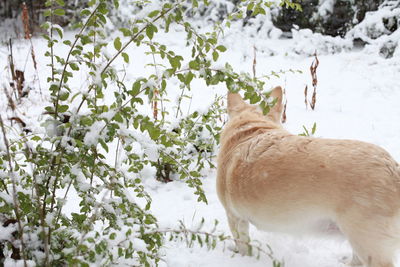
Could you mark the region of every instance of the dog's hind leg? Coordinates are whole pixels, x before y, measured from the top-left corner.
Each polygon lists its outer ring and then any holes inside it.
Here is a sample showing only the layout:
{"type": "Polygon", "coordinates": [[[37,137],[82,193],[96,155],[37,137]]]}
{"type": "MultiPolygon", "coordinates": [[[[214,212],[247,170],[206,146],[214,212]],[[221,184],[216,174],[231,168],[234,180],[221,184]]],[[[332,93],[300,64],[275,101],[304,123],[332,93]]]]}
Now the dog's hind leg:
{"type": "Polygon", "coordinates": [[[354,252],[364,264],[367,267],[395,267],[394,262],[395,254],[397,247],[397,238],[394,229],[387,220],[394,220],[391,218],[386,218],[383,220],[378,220],[370,217],[363,220],[355,220],[343,221],[339,223],[342,231],[347,237],[352,247],[354,252]]]}
{"type": "Polygon", "coordinates": [[[353,252],[352,258],[350,262],[349,261],[349,265],[353,267],[354,265],[354,267],[357,266],[362,266],[363,264],[355,252],[353,252]]]}
{"type": "Polygon", "coordinates": [[[342,258],[341,259],[340,261],[346,265],[352,267],[363,266],[363,264],[359,258],[354,251],[352,254],[352,257],[348,257],[346,256],[342,258]]]}
{"type": "Polygon", "coordinates": [[[236,246],[235,251],[240,253],[242,255],[249,255],[251,254],[251,250],[249,244],[250,239],[249,236],[249,222],[240,218],[237,217],[231,213],[227,212],[228,221],[230,229],[235,240],[235,244],[236,246]]]}

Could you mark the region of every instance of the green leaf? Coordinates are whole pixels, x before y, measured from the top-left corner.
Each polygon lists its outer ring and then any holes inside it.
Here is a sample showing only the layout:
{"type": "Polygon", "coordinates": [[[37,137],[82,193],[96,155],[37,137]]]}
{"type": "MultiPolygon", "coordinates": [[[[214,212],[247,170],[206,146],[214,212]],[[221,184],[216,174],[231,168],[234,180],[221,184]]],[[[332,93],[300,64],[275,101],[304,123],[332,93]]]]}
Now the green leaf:
{"type": "Polygon", "coordinates": [[[161,133],[159,129],[155,127],[148,127],[147,130],[152,140],[157,140],[161,133]]]}
{"type": "Polygon", "coordinates": [[[60,100],[63,101],[67,100],[69,96],[69,92],[65,92],[65,93],[60,94],[60,100]]]}
{"type": "Polygon", "coordinates": [[[72,70],[77,71],[79,70],[79,66],[75,63],[71,63],[69,64],[72,70]]]}
{"type": "Polygon", "coordinates": [[[114,41],[114,45],[115,49],[119,51],[120,49],[121,51],[122,44],[120,38],[121,37],[117,37],[114,41]]]}
{"type": "Polygon", "coordinates": [[[65,6],[65,2],[62,0],[55,0],[57,4],[61,6],[65,6]]]}
{"type": "Polygon", "coordinates": [[[200,69],[199,63],[195,60],[193,60],[189,62],[189,66],[191,69],[198,70],[200,69]]]}
{"type": "Polygon", "coordinates": [[[86,219],[87,218],[85,214],[71,213],[72,217],[73,220],[79,225],[81,225],[86,219]]]}
{"type": "Polygon", "coordinates": [[[86,45],[87,44],[92,43],[92,41],[90,37],[86,35],[82,35],[80,38],[82,45],[86,45]]]}
{"type": "Polygon", "coordinates": [[[185,85],[189,86],[194,77],[194,74],[192,72],[188,72],[185,76],[185,85]]]}
{"type": "Polygon", "coordinates": [[[222,52],[225,52],[227,50],[225,46],[221,45],[220,45],[216,47],[216,49],[222,52]]]}
{"type": "Polygon", "coordinates": [[[166,89],[167,83],[165,79],[164,78],[161,82],[161,89],[164,90],[166,89]]]}
{"type": "Polygon", "coordinates": [[[54,11],[54,15],[61,16],[65,15],[65,10],[61,9],[55,9],[54,11]]]}
{"type": "Polygon", "coordinates": [[[31,140],[36,141],[41,141],[41,138],[39,136],[35,136],[31,138],[31,140]]]}
{"type": "Polygon", "coordinates": [[[303,124],[304,134],[306,136],[310,136],[309,132],[308,131],[304,125],[303,124]]]}
{"type": "Polygon", "coordinates": [[[82,15],[80,16],[90,16],[91,12],[87,9],[83,9],[85,10],[82,10],[80,14],[82,15]]]}
{"type": "Polygon", "coordinates": [[[45,110],[50,114],[54,113],[54,108],[51,106],[47,106],[46,105],[45,110]]]}
{"type": "MultiPolygon", "coordinates": [[[[105,2],[103,2],[100,4],[99,5],[98,11],[102,14],[105,15],[110,11],[107,9],[107,4],[105,2]]],[[[100,16],[99,18],[101,18],[100,16]]]]}
{"type": "Polygon", "coordinates": [[[212,56],[214,61],[217,61],[219,56],[219,55],[217,51],[213,51],[212,56]]]}
{"type": "Polygon", "coordinates": [[[90,117],[84,116],[82,118],[81,116],[80,123],[84,126],[91,126],[93,123],[92,119],[90,117]]]}
{"type": "Polygon", "coordinates": [[[105,140],[99,139],[99,142],[103,148],[108,154],[109,150],[109,149],[107,145],[104,141],[105,140]]]}
{"type": "Polygon", "coordinates": [[[146,28],[146,34],[150,40],[153,39],[154,33],[158,31],[157,27],[152,24],[149,24],[146,28]]]}
{"type": "Polygon", "coordinates": [[[155,10],[151,12],[148,14],[148,17],[152,18],[158,15],[160,11],[159,10],[155,10]]]}
{"type": "Polygon", "coordinates": [[[43,13],[43,16],[46,17],[47,17],[51,16],[52,12],[51,14],[51,10],[47,9],[49,10],[45,10],[43,13]]]}
{"type": "MultiPolygon", "coordinates": [[[[50,23],[46,22],[44,23],[40,26],[40,27],[45,30],[47,31],[50,27],[50,23]]],[[[50,40],[50,39],[47,35],[43,35],[43,36],[46,40],[50,40]]]]}
{"type": "Polygon", "coordinates": [[[111,239],[109,240],[114,240],[116,237],[116,233],[111,233],[109,237],[111,239]]]}
{"type": "Polygon", "coordinates": [[[316,126],[317,126],[315,122],[314,122],[311,133],[313,134],[311,135],[314,135],[316,131],[316,126]]]}
{"type": "Polygon", "coordinates": [[[177,56],[173,57],[169,56],[171,57],[168,57],[168,59],[170,63],[172,68],[177,69],[179,69],[181,66],[181,62],[183,59],[181,56],[177,56]]]}
{"type": "Polygon", "coordinates": [[[69,108],[69,106],[67,105],[59,105],[58,107],[58,111],[59,113],[63,113],[67,111],[69,108]]]}
{"type": "Polygon", "coordinates": [[[127,53],[123,53],[121,54],[124,59],[125,62],[128,63],[129,63],[129,55],[127,53]]]}
{"type": "Polygon", "coordinates": [[[130,91],[131,95],[135,96],[139,94],[141,87],[141,83],[139,79],[138,82],[137,80],[134,84],[133,82],[131,93],[130,91]]]}
{"type": "Polygon", "coordinates": [[[119,112],[115,114],[114,119],[116,121],[120,123],[123,123],[123,119],[120,113],[119,112]]]}
{"type": "Polygon", "coordinates": [[[120,28],[119,30],[122,32],[125,37],[128,37],[132,35],[131,29],[130,31],[128,28],[120,28]]]}

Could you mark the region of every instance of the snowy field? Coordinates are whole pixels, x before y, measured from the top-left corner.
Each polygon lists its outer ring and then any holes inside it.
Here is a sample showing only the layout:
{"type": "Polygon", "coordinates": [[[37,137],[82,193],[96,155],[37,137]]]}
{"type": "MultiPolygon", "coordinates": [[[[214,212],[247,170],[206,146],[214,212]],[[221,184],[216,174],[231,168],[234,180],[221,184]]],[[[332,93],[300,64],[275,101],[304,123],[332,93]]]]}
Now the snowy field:
{"type": "MultiPolygon", "coordinates": [[[[293,69],[303,73],[285,73],[271,79],[267,84],[267,90],[277,85],[284,86],[287,96],[287,120],[284,127],[296,135],[303,132],[303,125],[309,130],[315,122],[317,126],[315,136],[327,138],[356,139],[373,143],[385,148],[396,160],[400,162],[400,85],[399,81],[400,63],[398,58],[386,60],[359,48],[335,54],[321,52],[318,56],[320,64],[317,70],[318,81],[316,109],[313,111],[304,105],[304,87],[308,86],[310,99],[312,90],[311,77],[309,68],[314,58],[305,54],[297,54],[293,52],[297,49],[312,51],[316,49],[315,44],[302,39],[272,39],[261,37],[250,37],[250,33],[232,30],[226,34],[224,42],[229,50],[220,57],[221,65],[227,60],[237,70],[251,72],[255,46],[257,50],[257,74],[262,75],[275,71],[293,69]]],[[[178,220],[182,221],[189,227],[195,227],[204,217],[205,221],[204,230],[211,229],[215,220],[219,221],[217,231],[230,234],[224,211],[217,198],[215,186],[215,170],[210,170],[204,180],[204,188],[209,204],[198,203],[191,189],[179,180],[166,184],[159,183],[152,177],[147,177],[144,183],[153,200],[151,209],[158,219],[161,227],[178,227],[178,220]]],[[[251,227],[251,238],[270,245],[276,258],[284,261],[286,267],[333,267],[344,266],[342,259],[351,255],[350,247],[346,241],[303,237],[295,238],[282,234],[263,233],[251,227]]],[[[256,266],[272,266],[268,258],[263,256],[258,260],[251,257],[241,257],[220,246],[212,252],[198,246],[187,248],[184,243],[172,241],[165,244],[165,261],[160,266],[180,267],[187,266],[227,267],[256,266]]],[[[17,110],[31,128],[39,127],[38,122],[47,95],[41,96],[34,91],[17,110]]],[[[191,105],[191,109],[201,109],[214,99],[215,94],[222,95],[227,93],[223,85],[207,88],[203,83],[195,82],[192,89],[193,99],[191,105]]],[[[33,76],[25,78],[37,85],[33,80],[34,73],[31,62],[26,63],[30,45],[22,41],[14,44],[16,65],[33,76]]],[[[39,72],[46,75],[39,75],[42,91],[46,90],[47,60],[43,55],[46,48],[46,42],[35,38],[33,42],[39,62],[39,72]]],[[[185,51],[182,33],[178,31],[170,34],[166,42],[174,48],[185,51]]],[[[8,75],[6,70],[8,47],[0,46],[0,64],[2,84],[8,75]]],[[[151,70],[138,68],[132,63],[127,68],[127,81],[148,73],[151,70]]],[[[133,62],[144,60],[141,56],[143,52],[131,47],[128,52],[133,62]]],[[[85,86],[85,73],[75,81],[77,91],[85,86]]],[[[2,114],[10,115],[3,94],[0,104],[2,114]]],[[[73,199],[69,199],[69,209],[74,210],[73,199]]],[[[66,53],[66,49],[59,46],[59,53],[66,53]]]]}
{"type": "MultiPolygon", "coordinates": [[[[286,74],[272,80],[270,86],[282,85],[287,91],[287,120],[284,127],[294,134],[303,133],[303,125],[310,130],[314,122],[318,125],[315,136],[326,138],[355,139],[373,143],[381,146],[391,153],[396,160],[400,162],[400,143],[399,139],[400,127],[400,86],[398,79],[400,68],[399,61],[388,61],[361,51],[352,51],[331,55],[319,55],[320,64],[317,71],[318,81],[316,110],[306,109],[304,102],[304,87],[308,85],[310,98],[312,85],[309,68],[314,57],[299,56],[289,52],[296,44],[291,40],[269,40],[249,39],[239,36],[240,42],[235,42],[234,37],[226,43],[231,50],[225,55],[236,67],[251,72],[253,57],[253,45],[260,50],[264,49],[266,53],[257,52],[257,71],[266,74],[273,70],[277,71],[289,69],[301,70],[303,74],[286,74]],[[271,51],[277,55],[271,56],[271,51]]],[[[218,201],[215,186],[215,171],[211,171],[204,183],[209,205],[198,203],[187,187],[179,182],[171,183],[165,186],[154,186],[154,197],[153,211],[168,227],[181,220],[190,225],[195,225],[204,217],[211,227],[214,218],[220,222],[219,229],[229,233],[229,229],[222,205],[218,201]]],[[[270,245],[276,258],[284,261],[286,267],[329,267],[346,266],[341,259],[351,256],[351,250],[346,240],[329,240],[325,238],[293,237],[278,233],[264,233],[251,226],[250,233],[253,238],[270,245]]],[[[166,249],[168,266],[272,266],[267,257],[263,257],[259,260],[250,257],[232,256],[232,252],[225,250],[208,251],[197,247],[188,249],[183,244],[169,243],[166,249]]]]}

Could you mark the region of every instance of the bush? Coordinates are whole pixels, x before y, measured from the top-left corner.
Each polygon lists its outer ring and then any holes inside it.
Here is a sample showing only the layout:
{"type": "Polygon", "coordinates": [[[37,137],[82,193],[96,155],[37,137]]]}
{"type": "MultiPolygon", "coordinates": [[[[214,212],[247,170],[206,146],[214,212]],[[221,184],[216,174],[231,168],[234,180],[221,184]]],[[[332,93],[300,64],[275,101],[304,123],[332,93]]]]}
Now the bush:
{"type": "Polygon", "coordinates": [[[275,26],[276,26],[284,31],[289,32],[295,24],[301,29],[311,29],[312,31],[327,35],[344,37],[348,31],[364,19],[366,12],[377,10],[379,6],[383,1],[361,0],[350,1],[344,0],[323,0],[325,1],[312,0],[296,1],[293,2],[301,3],[303,10],[302,14],[294,11],[295,10],[287,9],[281,9],[273,19],[275,26]]]}
{"type": "Polygon", "coordinates": [[[400,24],[399,16],[400,12],[400,1],[396,1],[386,0],[380,5],[379,10],[370,12],[367,13],[363,21],[357,25],[348,33],[348,37],[355,40],[361,40],[369,45],[368,48],[371,52],[379,54],[385,58],[390,58],[395,55],[399,56],[400,52],[399,48],[400,24]]]}

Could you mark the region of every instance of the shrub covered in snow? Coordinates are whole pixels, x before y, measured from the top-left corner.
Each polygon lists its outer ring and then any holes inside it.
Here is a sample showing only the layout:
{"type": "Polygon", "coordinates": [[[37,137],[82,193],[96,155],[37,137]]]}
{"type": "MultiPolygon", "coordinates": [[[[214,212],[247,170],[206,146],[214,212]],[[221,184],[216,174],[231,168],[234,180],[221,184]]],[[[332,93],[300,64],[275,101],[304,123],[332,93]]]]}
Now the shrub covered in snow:
{"type": "Polygon", "coordinates": [[[310,56],[316,54],[332,54],[339,53],[344,51],[349,50],[353,47],[352,40],[340,38],[339,36],[334,37],[330,36],[323,35],[319,33],[314,33],[308,29],[296,30],[298,29],[292,29],[292,37],[294,41],[294,44],[292,48],[294,53],[299,54],[309,55],[310,56]]]}
{"type": "Polygon", "coordinates": [[[288,32],[296,25],[301,29],[308,28],[315,32],[321,33],[325,35],[338,36],[344,37],[347,32],[355,25],[364,19],[366,12],[378,9],[379,4],[383,2],[383,0],[374,1],[372,0],[357,0],[353,1],[343,0],[306,0],[302,1],[294,1],[302,4],[303,12],[300,13],[289,9],[280,9],[273,18],[274,24],[281,29],[288,32]]]}
{"type": "Polygon", "coordinates": [[[386,58],[389,58],[395,56],[400,56],[400,1],[396,0],[387,0],[380,5],[378,10],[366,13],[364,20],[354,27],[347,35],[348,38],[355,39],[360,39],[370,45],[366,48],[372,52],[377,53],[386,58]]]}

